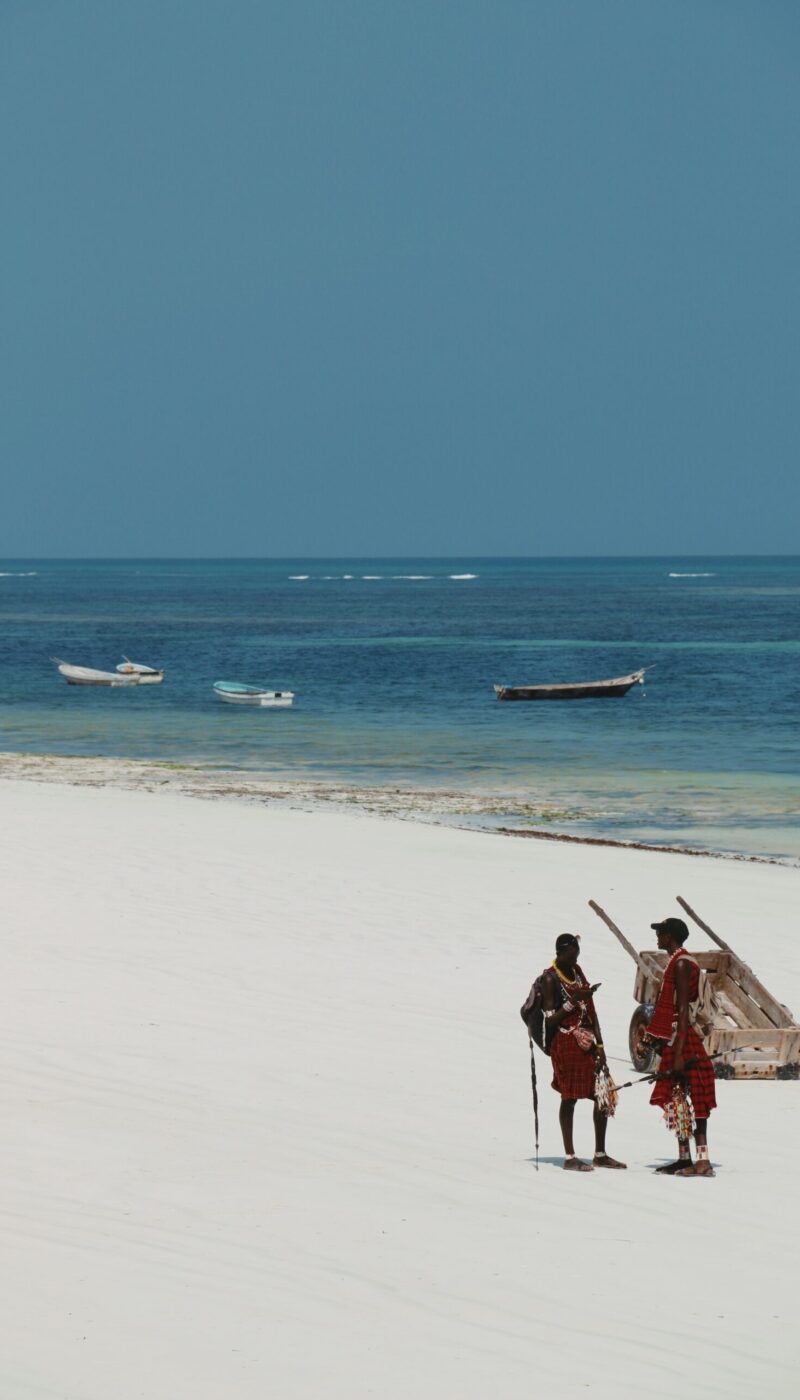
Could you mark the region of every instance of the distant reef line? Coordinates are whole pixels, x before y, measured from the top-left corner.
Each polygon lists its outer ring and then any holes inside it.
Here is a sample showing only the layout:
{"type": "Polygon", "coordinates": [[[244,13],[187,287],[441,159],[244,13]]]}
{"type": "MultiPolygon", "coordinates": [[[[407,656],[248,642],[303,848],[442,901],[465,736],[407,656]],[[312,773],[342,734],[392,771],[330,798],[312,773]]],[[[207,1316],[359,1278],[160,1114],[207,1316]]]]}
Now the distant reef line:
{"type": "Polygon", "coordinates": [[[575,812],[497,794],[460,790],[405,788],[395,785],[369,786],[331,780],[279,778],[260,772],[208,765],[118,757],[0,752],[0,780],[18,780],[96,788],[171,793],[209,800],[235,800],[264,805],[281,805],[300,810],[325,808],[449,826],[505,837],[703,857],[767,865],[794,866],[794,861],[773,856],[712,850],[684,845],[568,833],[550,828],[549,823],[577,818],[575,812]],[[532,822],[536,816],[548,826],[497,824],[500,816],[512,821],[515,816],[532,822]]]}

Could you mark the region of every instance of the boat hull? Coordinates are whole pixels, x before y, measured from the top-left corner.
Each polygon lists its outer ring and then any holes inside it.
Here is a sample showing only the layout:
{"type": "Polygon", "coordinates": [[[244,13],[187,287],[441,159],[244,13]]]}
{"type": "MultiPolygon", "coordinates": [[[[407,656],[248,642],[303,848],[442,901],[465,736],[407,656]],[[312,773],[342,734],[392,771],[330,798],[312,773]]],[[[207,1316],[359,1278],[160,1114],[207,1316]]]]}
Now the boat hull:
{"type": "Polygon", "coordinates": [[[97,686],[111,688],[129,688],[138,685],[138,681],[129,681],[124,679],[106,680],[66,677],[67,684],[75,686],[97,686]]]}
{"type": "Polygon", "coordinates": [[[140,681],[139,675],[121,675],[114,672],[103,672],[89,668],[76,667],[63,663],[58,665],[58,669],[66,681],[70,685],[117,687],[128,687],[138,685],[140,681]]]}
{"type": "Polygon", "coordinates": [[[644,684],[644,670],[627,676],[599,682],[542,686],[494,686],[498,701],[566,701],[590,699],[606,699],[623,697],[635,684],[644,684]]]}
{"type": "Polygon", "coordinates": [[[116,667],[116,671],[124,676],[138,676],[139,684],[154,684],[161,683],[164,678],[164,670],[143,666],[126,659],[116,667]]]}
{"type": "Polygon", "coordinates": [[[214,685],[214,691],[218,698],[226,703],[240,705],[248,705],[264,708],[287,708],[292,706],[294,698],[294,692],[280,692],[260,691],[255,688],[249,688],[243,687],[235,689],[224,688],[220,685],[214,685]]]}

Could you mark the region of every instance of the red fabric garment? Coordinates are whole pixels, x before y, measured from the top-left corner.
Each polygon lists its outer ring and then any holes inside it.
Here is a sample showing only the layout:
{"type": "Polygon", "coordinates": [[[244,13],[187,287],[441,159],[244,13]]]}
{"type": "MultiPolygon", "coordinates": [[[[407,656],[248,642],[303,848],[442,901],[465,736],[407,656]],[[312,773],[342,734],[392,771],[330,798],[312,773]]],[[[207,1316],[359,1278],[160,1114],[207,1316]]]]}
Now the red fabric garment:
{"type": "MultiPolygon", "coordinates": [[[[692,1101],[696,1119],[705,1119],[716,1106],[714,1069],[700,1037],[691,1025],[687,1030],[683,1061],[696,1060],[696,1064],[684,1072],[692,1101]]],[[[699,969],[689,953],[681,948],[669,959],[653,1016],[648,1028],[650,1034],[661,1040],[672,1041],[677,1027],[677,1017],[674,976],[678,959],[684,957],[691,961],[688,994],[690,1003],[697,997],[699,984],[699,969]]],[[[655,1084],[650,1102],[662,1108],[672,1097],[675,1081],[660,1078],[655,1084]]],[[[668,1074],[674,1061],[674,1044],[666,1043],[658,1071],[668,1074]]]]}
{"type": "Polygon", "coordinates": [[[667,1041],[671,1040],[676,1029],[677,1017],[674,980],[676,962],[681,958],[687,958],[690,963],[689,1002],[693,1001],[697,996],[699,981],[699,969],[689,953],[680,947],[668,961],[652,1019],[649,1024],[648,1031],[653,1037],[667,1041]]]}
{"type": "MultiPolygon", "coordinates": [[[[565,1099],[587,1098],[594,1099],[595,1091],[596,1064],[593,1047],[586,1051],[581,1049],[571,1031],[580,1024],[591,1030],[593,1023],[593,1002],[591,998],[585,1004],[585,1012],[579,1005],[565,1017],[553,1038],[550,1049],[553,1071],[552,1087],[565,1099]]],[[[584,987],[590,985],[581,968],[577,966],[575,982],[584,987]]],[[[561,983],[562,990],[569,999],[569,984],[561,983]]]]}
{"type": "Polygon", "coordinates": [[[552,1087],[561,1095],[562,1099],[594,1098],[596,1070],[595,1058],[592,1047],[587,1051],[581,1050],[573,1034],[564,1034],[559,1031],[555,1035],[551,1049],[551,1057],[553,1068],[553,1076],[552,1087]]]}
{"type": "MultiPolygon", "coordinates": [[[[695,1030],[688,1027],[684,1052],[684,1062],[696,1059],[697,1063],[683,1072],[690,1093],[696,1119],[706,1119],[716,1106],[714,1068],[704,1048],[702,1041],[695,1030]]],[[[674,1088],[674,1081],[667,1079],[657,1079],[649,1102],[662,1108],[671,1099],[674,1088]]],[[[669,1074],[674,1060],[674,1045],[666,1045],[658,1070],[669,1074]]]]}

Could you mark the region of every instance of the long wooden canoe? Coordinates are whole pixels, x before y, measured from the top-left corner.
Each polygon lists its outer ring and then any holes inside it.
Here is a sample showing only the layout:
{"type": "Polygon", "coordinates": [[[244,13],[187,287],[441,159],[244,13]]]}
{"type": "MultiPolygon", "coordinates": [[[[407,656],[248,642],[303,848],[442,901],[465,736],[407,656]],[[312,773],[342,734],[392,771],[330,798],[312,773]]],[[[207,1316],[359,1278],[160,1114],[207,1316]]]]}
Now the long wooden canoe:
{"type": "Polygon", "coordinates": [[[594,682],[525,686],[511,686],[495,685],[495,690],[498,700],[504,701],[565,700],[572,700],[622,697],[636,684],[644,684],[645,668],[626,676],[594,682]]]}

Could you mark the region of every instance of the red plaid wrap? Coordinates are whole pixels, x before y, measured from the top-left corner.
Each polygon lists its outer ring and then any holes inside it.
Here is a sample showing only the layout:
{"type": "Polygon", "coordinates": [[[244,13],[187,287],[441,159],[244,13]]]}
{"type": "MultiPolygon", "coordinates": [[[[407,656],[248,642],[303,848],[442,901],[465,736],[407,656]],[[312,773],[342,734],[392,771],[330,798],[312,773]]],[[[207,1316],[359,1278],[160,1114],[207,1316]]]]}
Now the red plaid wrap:
{"type": "MultiPolygon", "coordinates": [[[[697,1033],[690,1027],[687,1031],[684,1052],[684,1062],[696,1059],[696,1063],[684,1072],[684,1077],[689,1089],[696,1119],[705,1120],[716,1106],[714,1068],[697,1033]]],[[[667,1079],[658,1079],[655,1084],[650,1102],[662,1108],[673,1097],[674,1081],[667,1079]]],[[[658,1072],[670,1073],[674,1059],[674,1045],[666,1045],[661,1060],[658,1072]]]]}
{"type": "Polygon", "coordinates": [[[573,1035],[557,1031],[554,1037],[551,1049],[551,1057],[553,1068],[553,1076],[552,1087],[561,1094],[562,1099],[595,1098],[596,1061],[592,1046],[588,1051],[582,1050],[573,1035]]]}
{"type": "MultiPolygon", "coordinates": [[[[714,1068],[697,1033],[691,1026],[687,1030],[683,1061],[696,1060],[696,1064],[683,1073],[689,1089],[696,1119],[706,1119],[716,1104],[714,1068]]],[[[681,948],[676,951],[668,962],[652,1019],[648,1027],[649,1032],[656,1037],[669,1040],[674,1036],[676,1021],[674,976],[676,963],[682,956],[692,957],[681,948]]],[[[668,1079],[658,1079],[649,1102],[662,1108],[672,1097],[675,1082],[668,1079]]],[[[690,1002],[697,997],[699,982],[699,969],[692,960],[690,968],[688,994],[690,1002]]],[[[658,1072],[670,1073],[674,1060],[674,1044],[666,1044],[658,1072]]]]}

